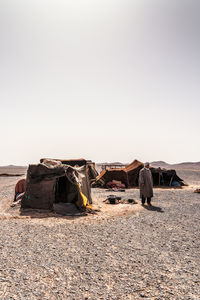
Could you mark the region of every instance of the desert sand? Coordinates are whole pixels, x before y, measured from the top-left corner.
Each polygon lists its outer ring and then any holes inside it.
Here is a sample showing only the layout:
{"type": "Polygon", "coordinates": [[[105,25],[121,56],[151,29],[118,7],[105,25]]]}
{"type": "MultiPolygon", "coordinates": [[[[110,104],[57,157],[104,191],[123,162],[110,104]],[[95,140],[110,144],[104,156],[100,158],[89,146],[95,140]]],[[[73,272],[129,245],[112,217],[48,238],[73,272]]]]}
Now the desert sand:
{"type": "MultiPolygon", "coordinates": [[[[131,198],[137,201],[137,204],[128,204],[108,205],[103,202],[109,193],[101,189],[92,189],[94,208],[98,211],[94,214],[70,216],[63,216],[52,213],[48,214],[42,213],[21,215],[19,207],[9,208],[13,200],[15,183],[22,177],[0,177],[0,216],[1,222],[0,233],[0,299],[121,299],[199,299],[200,292],[199,259],[200,247],[200,231],[199,227],[200,215],[200,194],[193,193],[194,189],[200,186],[200,169],[179,169],[177,174],[190,185],[181,189],[154,189],[153,208],[140,206],[139,189],[130,189],[117,194],[123,198],[131,198]]],[[[0,169],[1,173],[23,174],[27,169],[10,169],[4,170],[0,169]]]]}

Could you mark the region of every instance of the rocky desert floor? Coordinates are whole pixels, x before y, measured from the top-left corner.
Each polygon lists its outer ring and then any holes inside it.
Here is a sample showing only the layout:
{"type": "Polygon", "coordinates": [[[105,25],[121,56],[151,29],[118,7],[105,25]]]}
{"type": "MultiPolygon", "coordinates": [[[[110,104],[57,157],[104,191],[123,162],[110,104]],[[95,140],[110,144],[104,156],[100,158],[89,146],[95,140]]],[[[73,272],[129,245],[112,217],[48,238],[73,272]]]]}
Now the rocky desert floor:
{"type": "Polygon", "coordinates": [[[137,204],[128,204],[108,205],[103,202],[109,193],[104,190],[96,189],[92,190],[94,205],[98,212],[81,216],[63,216],[56,214],[39,214],[21,215],[18,208],[8,209],[12,202],[15,184],[21,177],[0,177],[0,299],[42,299],[133,299],[200,299],[200,195],[193,192],[196,187],[200,185],[200,170],[179,170],[181,176],[190,185],[182,189],[154,189],[153,208],[140,205],[139,189],[132,189],[116,194],[124,198],[132,198],[138,202],[137,204]]]}

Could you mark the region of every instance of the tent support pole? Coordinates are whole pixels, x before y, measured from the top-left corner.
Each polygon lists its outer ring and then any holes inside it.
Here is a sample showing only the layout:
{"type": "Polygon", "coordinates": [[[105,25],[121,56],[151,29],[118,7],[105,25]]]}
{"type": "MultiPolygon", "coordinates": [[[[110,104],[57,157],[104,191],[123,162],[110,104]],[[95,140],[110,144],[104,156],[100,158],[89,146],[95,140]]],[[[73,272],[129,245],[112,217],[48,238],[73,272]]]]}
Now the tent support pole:
{"type": "Polygon", "coordinates": [[[127,186],[129,189],[129,182],[128,173],[126,171],[127,183],[128,186],[127,186]]]}
{"type": "Polygon", "coordinates": [[[171,186],[174,176],[174,174],[171,178],[169,185],[170,186],[171,186]]]}

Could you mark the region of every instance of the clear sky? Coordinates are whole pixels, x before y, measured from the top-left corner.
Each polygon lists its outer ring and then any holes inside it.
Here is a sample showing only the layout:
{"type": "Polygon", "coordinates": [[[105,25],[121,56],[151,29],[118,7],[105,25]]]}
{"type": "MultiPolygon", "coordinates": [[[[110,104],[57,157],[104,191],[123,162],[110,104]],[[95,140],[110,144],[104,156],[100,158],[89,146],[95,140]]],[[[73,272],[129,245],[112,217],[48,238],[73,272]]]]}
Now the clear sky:
{"type": "Polygon", "coordinates": [[[170,163],[186,161],[200,161],[200,140],[199,136],[200,122],[200,22],[199,14],[200,0],[33,0],[0,0],[0,127],[1,147],[0,165],[13,164],[17,165],[38,162],[41,157],[66,158],[86,158],[97,162],[114,161],[129,162],[136,158],[142,161],[164,160],[170,163]]]}

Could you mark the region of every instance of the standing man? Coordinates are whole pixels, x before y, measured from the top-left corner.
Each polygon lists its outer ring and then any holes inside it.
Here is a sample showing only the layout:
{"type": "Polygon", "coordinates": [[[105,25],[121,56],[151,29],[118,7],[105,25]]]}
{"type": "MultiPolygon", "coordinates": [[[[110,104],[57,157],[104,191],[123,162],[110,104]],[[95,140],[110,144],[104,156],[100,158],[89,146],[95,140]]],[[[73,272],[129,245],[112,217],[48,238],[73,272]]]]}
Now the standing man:
{"type": "Polygon", "coordinates": [[[140,196],[142,203],[142,205],[144,205],[147,198],[147,202],[151,207],[151,199],[153,196],[153,179],[152,174],[149,168],[150,166],[148,162],[147,161],[144,165],[144,168],[141,169],[139,173],[139,182],[140,192],[140,196]]]}

